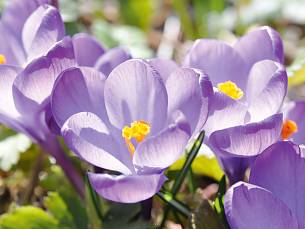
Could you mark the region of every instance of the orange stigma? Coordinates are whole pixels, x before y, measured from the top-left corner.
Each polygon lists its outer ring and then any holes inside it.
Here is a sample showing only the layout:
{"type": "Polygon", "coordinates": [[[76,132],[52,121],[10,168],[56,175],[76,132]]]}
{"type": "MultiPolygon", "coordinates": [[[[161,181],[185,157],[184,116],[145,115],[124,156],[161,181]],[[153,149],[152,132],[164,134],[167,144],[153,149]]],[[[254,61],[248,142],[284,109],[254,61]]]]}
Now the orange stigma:
{"type": "Polygon", "coordinates": [[[298,129],[297,125],[294,121],[290,120],[286,120],[286,122],[285,120],[282,126],[282,129],[281,134],[282,140],[286,140],[291,137],[294,133],[298,131],[298,129]]]}
{"type": "Polygon", "coordinates": [[[127,148],[130,153],[130,154],[132,157],[135,151],[135,147],[132,142],[132,138],[134,138],[137,143],[138,143],[142,142],[149,133],[150,131],[150,125],[146,122],[142,120],[137,121],[133,122],[132,122],[130,126],[124,126],[124,128],[122,130],[122,137],[124,138],[127,148]]]}

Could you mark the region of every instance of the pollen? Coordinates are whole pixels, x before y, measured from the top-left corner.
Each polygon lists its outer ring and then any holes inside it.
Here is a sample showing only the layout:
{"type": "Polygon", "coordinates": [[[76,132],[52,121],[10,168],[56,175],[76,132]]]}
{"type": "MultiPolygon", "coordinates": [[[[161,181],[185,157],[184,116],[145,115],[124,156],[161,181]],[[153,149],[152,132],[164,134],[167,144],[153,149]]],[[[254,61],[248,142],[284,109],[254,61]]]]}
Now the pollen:
{"type": "Polygon", "coordinates": [[[122,136],[124,139],[129,152],[131,152],[130,153],[132,157],[135,151],[135,147],[133,143],[132,144],[132,139],[136,139],[134,140],[138,143],[142,142],[145,138],[150,132],[150,125],[146,122],[142,120],[138,121],[132,122],[130,126],[124,126],[124,128],[122,130],[122,136]]]}
{"type": "Polygon", "coordinates": [[[237,100],[243,97],[244,93],[243,92],[236,84],[231,81],[225,81],[227,82],[217,84],[217,86],[218,90],[225,94],[233,99],[237,100]]]}
{"type": "Polygon", "coordinates": [[[299,130],[298,129],[297,125],[294,121],[290,120],[287,120],[283,123],[282,128],[281,134],[282,140],[285,140],[289,138],[295,133],[299,130]]]}
{"type": "Polygon", "coordinates": [[[4,55],[0,54],[0,64],[5,64],[6,63],[6,59],[4,55]]]}

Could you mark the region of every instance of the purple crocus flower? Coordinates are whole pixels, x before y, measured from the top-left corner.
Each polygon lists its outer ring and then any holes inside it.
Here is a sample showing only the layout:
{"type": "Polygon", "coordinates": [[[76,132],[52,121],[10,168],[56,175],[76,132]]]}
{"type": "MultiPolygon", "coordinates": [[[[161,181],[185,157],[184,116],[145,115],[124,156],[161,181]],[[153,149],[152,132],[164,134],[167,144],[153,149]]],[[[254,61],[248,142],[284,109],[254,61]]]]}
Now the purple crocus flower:
{"type": "Polygon", "coordinates": [[[254,229],[258,228],[263,229],[292,229],[305,228],[305,223],[304,219],[305,213],[305,200],[304,196],[305,184],[304,167],[305,169],[304,147],[296,145],[288,141],[276,143],[268,148],[260,155],[256,159],[251,167],[250,180],[250,184],[242,182],[238,182],[229,189],[226,194],[224,203],[227,219],[232,229],[254,229]]]}
{"type": "Polygon", "coordinates": [[[278,33],[269,27],[261,27],[240,38],[232,47],[222,41],[205,39],[197,40],[185,58],[184,65],[200,69],[208,74],[214,86],[214,95],[211,100],[209,117],[204,127],[207,136],[206,141],[207,145],[213,150],[232,183],[242,179],[246,168],[247,168],[252,157],[257,155],[270,145],[278,140],[281,132],[282,122],[282,115],[278,113],[282,105],[287,89],[287,77],[285,69],[283,65],[283,47],[281,39],[278,33]]]}
{"type": "Polygon", "coordinates": [[[206,120],[208,111],[208,97],[212,92],[211,81],[201,72],[193,69],[183,68],[177,68],[170,76],[164,75],[172,70],[167,69],[158,71],[163,61],[156,59],[148,61],[133,59],[122,63],[113,70],[108,77],[92,68],[71,68],[63,72],[57,80],[53,90],[51,104],[54,117],[61,130],[62,135],[67,145],[82,159],[95,166],[120,173],[122,175],[116,175],[92,173],[88,174],[92,186],[100,195],[109,200],[126,203],[142,201],[149,198],[157,193],[166,179],[162,171],[177,160],[182,154],[192,133],[198,133],[206,120]]]}
{"type": "MultiPolygon", "coordinates": [[[[1,54],[8,62],[0,64],[0,102],[1,106],[0,113],[0,122],[19,132],[22,132],[31,137],[34,142],[38,144],[55,158],[57,162],[63,169],[68,177],[75,186],[78,192],[82,195],[84,186],[82,179],[59,145],[55,135],[50,132],[46,121],[49,108],[49,98],[55,80],[58,74],[64,69],[76,65],[74,55],[72,42],[70,38],[63,38],[64,32],[63,22],[57,9],[49,5],[42,5],[38,7],[40,1],[11,1],[16,4],[11,6],[1,22],[7,26],[10,21],[8,15],[20,8],[31,9],[37,8],[28,18],[25,22],[22,31],[22,36],[19,37],[17,29],[12,39],[5,42],[7,48],[14,48],[14,41],[21,39],[23,55],[19,55],[9,56],[15,54],[12,49],[5,53],[1,54]],[[29,61],[24,68],[20,67],[29,61]]],[[[19,20],[15,22],[19,26],[19,20]]],[[[14,34],[11,31],[10,35],[14,34]]]]}

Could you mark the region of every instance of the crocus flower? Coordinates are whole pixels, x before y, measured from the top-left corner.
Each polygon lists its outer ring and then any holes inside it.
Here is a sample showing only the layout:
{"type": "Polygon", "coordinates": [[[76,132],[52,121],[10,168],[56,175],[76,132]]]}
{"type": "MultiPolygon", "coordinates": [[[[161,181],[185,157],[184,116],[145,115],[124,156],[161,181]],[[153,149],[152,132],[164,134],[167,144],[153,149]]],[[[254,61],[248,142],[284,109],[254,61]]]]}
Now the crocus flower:
{"type": "MultiPolygon", "coordinates": [[[[22,40],[25,62],[14,62],[14,59],[9,56],[10,52],[6,53],[7,57],[7,63],[3,62],[0,66],[0,102],[1,106],[0,113],[0,122],[19,132],[23,132],[27,135],[44,150],[48,152],[53,156],[80,193],[83,194],[83,182],[79,174],[60,147],[55,135],[51,133],[46,122],[49,108],[49,98],[55,80],[58,74],[64,69],[76,65],[72,41],[69,37],[62,39],[64,34],[64,28],[62,20],[58,11],[55,7],[48,5],[41,5],[30,15],[24,24],[22,31],[22,40]],[[23,68],[21,67],[24,63],[35,57],[23,68]]],[[[18,7],[30,5],[38,6],[38,2],[34,1],[25,1],[27,4],[20,3],[20,1],[13,1],[18,7]]],[[[7,47],[14,47],[14,43],[6,42],[7,47]]],[[[2,23],[6,21],[7,16],[3,19],[2,23]]],[[[10,11],[15,12],[11,7],[10,11]]],[[[15,38],[18,39],[17,32],[15,38]]]]}
{"type": "Polygon", "coordinates": [[[173,163],[181,156],[192,133],[198,133],[206,120],[208,109],[207,102],[212,90],[211,83],[206,76],[197,70],[185,68],[176,69],[170,76],[165,75],[169,69],[155,70],[163,65],[161,60],[154,60],[148,61],[133,59],[118,65],[107,78],[101,73],[92,68],[70,68],[61,74],[55,84],[52,95],[51,104],[53,115],[57,123],[61,128],[62,135],[69,148],[82,159],[95,166],[119,173],[120,175],[89,173],[88,175],[92,186],[100,195],[109,200],[127,203],[141,201],[149,198],[158,192],[166,178],[162,171],[173,163]]]}
{"type": "Polygon", "coordinates": [[[283,126],[281,136],[283,140],[288,140],[286,139],[292,140],[297,144],[304,144],[305,142],[305,122],[304,118],[305,110],[305,103],[304,99],[299,101],[293,101],[285,103],[282,110],[283,110],[284,125],[283,126]]]}
{"type": "Polygon", "coordinates": [[[251,158],[257,155],[270,145],[278,140],[280,136],[282,124],[282,115],[278,113],[282,105],[287,89],[287,77],[285,69],[283,65],[283,47],[281,39],[278,33],[269,27],[263,27],[253,31],[242,37],[232,46],[221,41],[205,39],[197,40],[185,58],[184,65],[200,69],[210,77],[214,87],[214,95],[211,100],[209,117],[204,127],[207,136],[206,141],[207,145],[213,150],[232,183],[242,179],[251,158]]]}
{"type": "Polygon", "coordinates": [[[268,148],[260,155],[256,159],[251,167],[250,178],[250,184],[243,182],[239,182],[232,186],[226,193],[224,203],[227,219],[232,229],[254,229],[258,228],[263,229],[296,229],[305,228],[305,223],[304,219],[305,213],[305,200],[304,196],[305,182],[304,167],[305,169],[304,148],[288,141],[276,143],[268,148]]]}

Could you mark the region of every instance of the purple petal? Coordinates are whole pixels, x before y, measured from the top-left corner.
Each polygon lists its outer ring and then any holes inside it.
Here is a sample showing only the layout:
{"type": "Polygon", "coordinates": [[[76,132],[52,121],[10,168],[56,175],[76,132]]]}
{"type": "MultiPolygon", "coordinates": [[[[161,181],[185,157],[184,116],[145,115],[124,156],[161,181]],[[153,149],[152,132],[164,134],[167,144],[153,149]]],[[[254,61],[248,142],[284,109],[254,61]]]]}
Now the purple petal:
{"type": "Polygon", "coordinates": [[[0,22],[0,31],[1,37],[0,50],[0,54],[5,56],[6,62],[5,64],[13,65],[18,66],[22,66],[26,60],[26,57],[22,42],[18,40],[18,39],[13,33],[9,31],[9,29],[4,26],[0,22]]]}
{"type": "Polygon", "coordinates": [[[231,185],[239,181],[241,181],[245,179],[245,173],[246,171],[249,167],[254,158],[255,157],[246,157],[248,158],[240,157],[232,157],[234,156],[225,157],[219,153],[215,152],[215,156],[216,156],[220,165],[227,176],[231,185]]]}
{"type": "Polygon", "coordinates": [[[179,67],[176,62],[175,62],[171,60],[158,58],[153,58],[155,59],[151,59],[147,60],[148,63],[159,72],[160,75],[164,82],[166,82],[167,79],[170,75],[172,73],[179,67]]]}
{"type": "Polygon", "coordinates": [[[244,59],[249,67],[250,68],[256,62],[267,59],[276,61],[284,64],[284,59],[283,44],[280,35],[274,30],[268,26],[264,26],[250,32],[238,40],[234,46],[234,48],[244,59]]]}
{"type": "Polygon", "coordinates": [[[59,126],[62,126],[67,119],[74,114],[84,111],[95,113],[97,115],[105,122],[107,122],[107,115],[105,110],[104,99],[104,90],[105,76],[101,73],[92,68],[83,67],[81,68],[71,68],[63,72],[59,77],[54,86],[51,99],[52,112],[55,119],[59,126]]]}
{"type": "Polygon", "coordinates": [[[237,183],[228,190],[225,196],[225,212],[231,229],[245,229],[243,228],[252,229],[287,229],[285,228],[294,229],[298,229],[298,225],[295,216],[287,206],[279,199],[273,196],[271,192],[263,188],[253,185],[242,182],[237,183]]]}
{"type": "Polygon", "coordinates": [[[89,35],[84,33],[79,33],[75,35],[72,37],[75,55],[75,57],[77,62],[79,66],[88,66],[93,67],[100,56],[104,54],[105,50],[99,43],[96,39],[89,35]]]}
{"type": "Polygon", "coordinates": [[[1,22],[14,34],[17,39],[21,41],[21,35],[23,26],[28,17],[41,5],[46,4],[52,4],[53,0],[29,0],[31,1],[25,0],[10,0],[9,3],[4,10],[1,16],[1,22]]]}
{"type": "Polygon", "coordinates": [[[65,34],[64,24],[58,11],[56,8],[49,5],[43,5],[38,8],[26,21],[22,33],[22,38],[25,49],[28,55],[28,60],[31,60],[37,57],[45,54],[55,43],[63,38],[65,34]]]}
{"type": "Polygon", "coordinates": [[[134,154],[133,159],[133,163],[138,170],[142,173],[146,173],[146,171],[152,170],[156,171],[158,170],[162,170],[168,167],[172,164],[182,156],[190,136],[189,134],[179,127],[179,123],[176,125],[171,126],[159,134],[147,139],[138,145],[134,154]]]}
{"type": "Polygon", "coordinates": [[[133,169],[131,165],[131,158],[128,152],[122,152],[119,145],[115,139],[111,135],[109,130],[103,121],[99,117],[92,113],[88,112],[82,112],[73,115],[69,118],[61,129],[62,135],[66,143],[71,150],[81,158],[86,161],[96,166],[103,168],[120,172],[124,174],[131,174],[133,169]]]}
{"type": "Polygon", "coordinates": [[[120,64],[127,60],[131,59],[131,56],[129,52],[124,48],[120,47],[116,47],[107,51],[107,52],[98,59],[95,65],[95,68],[102,72],[106,76],[108,76],[112,70],[120,64]]]}
{"type": "Polygon", "coordinates": [[[152,135],[163,129],[167,118],[167,99],[168,101],[166,90],[161,78],[146,62],[134,59],[135,60],[129,60],[121,64],[113,70],[107,79],[105,85],[105,93],[104,91],[106,109],[111,123],[120,130],[126,125],[130,125],[134,121],[143,120],[151,126],[151,131],[152,135]]]}
{"type": "Polygon", "coordinates": [[[12,89],[14,80],[18,74],[22,69],[18,67],[11,66],[5,65],[0,65],[0,110],[1,114],[4,114],[10,117],[15,117],[15,119],[18,115],[18,111],[16,109],[14,102],[12,89]]]}
{"type": "Polygon", "coordinates": [[[304,172],[305,164],[305,160],[299,148],[291,142],[278,142],[267,149],[260,155],[257,158],[252,167],[250,177],[250,182],[267,189],[273,193],[273,195],[282,200],[292,211],[296,215],[299,224],[299,228],[304,228],[305,226],[304,222],[305,208],[305,198],[303,190],[305,190],[305,177],[304,172]]]}
{"type": "Polygon", "coordinates": [[[45,108],[45,107],[49,101],[49,99],[54,83],[59,73],[66,69],[75,65],[74,55],[72,43],[70,38],[66,38],[59,42],[49,51],[47,55],[34,60],[19,74],[14,82],[13,91],[15,103],[17,108],[22,114],[26,115],[26,114],[30,115],[37,110],[38,112],[45,108]]]}
{"type": "Polygon", "coordinates": [[[230,46],[223,42],[215,40],[201,39],[203,40],[197,40],[187,55],[184,61],[184,66],[201,69],[202,70],[209,75],[210,78],[213,83],[213,85],[230,80],[236,84],[239,88],[244,89],[246,85],[247,75],[245,62],[244,61],[237,51],[236,51],[230,46]]]}
{"type": "Polygon", "coordinates": [[[163,173],[148,175],[135,175],[123,176],[125,175],[118,176],[114,176],[106,174],[100,174],[88,173],[89,179],[91,184],[98,194],[107,199],[118,202],[127,203],[133,203],[142,201],[151,197],[158,192],[166,179],[163,173]]]}
{"type": "Polygon", "coordinates": [[[182,111],[187,120],[191,125],[192,132],[196,129],[196,132],[202,128],[207,119],[208,111],[208,97],[213,95],[213,90],[212,85],[207,76],[203,72],[187,68],[177,68],[168,78],[166,82],[166,87],[168,95],[168,115],[170,116],[177,110],[182,111]],[[206,99],[204,96],[207,94],[206,99]],[[208,83],[202,81],[208,81],[208,83]]]}
{"type": "Polygon", "coordinates": [[[294,101],[284,105],[283,110],[284,116],[284,120],[290,120],[294,121],[297,125],[298,129],[298,131],[291,136],[291,137],[296,144],[304,144],[305,142],[305,121],[304,117],[305,111],[305,101],[294,101]]]}
{"type": "Polygon", "coordinates": [[[287,83],[288,85],[287,75],[284,67],[279,63],[268,60],[264,60],[256,63],[252,68],[250,72],[249,77],[246,94],[247,96],[247,100],[250,104],[249,111],[253,122],[262,120],[278,112],[281,107],[287,92],[287,83]]]}
{"type": "Polygon", "coordinates": [[[213,96],[211,96],[209,104],[209,115],[207,120],[203,128],[206,132],[206,136],[208,136],[214,131],[223,129],[235,126],[244,124],[247,111],[247,107],[243,104],[238,101],[231,98],[224,94],[219,92],[215,92],[213,96]]]}
{"type": "Polygon", "coordinates": [[[259,154],[270,145],[279,140],[280,135],[282,126],[282,114],[276,114],[260,122],[243,125],[229,128],[217,131],[212,134],[209,139],[209,145],[218,153],[223,154],[223,156],[245,156],[243,157],[255,156],[259,154]]]}
{"type": "Polygon", "coordinates": [[[15,130],[15,131],[22,132],[26,134],[27,134],[27,132],[24,128],[19,120],[19,113],[16,108],[14,102],[13,98],[12,89],[13,83],[17,75],[21,70],[22,69],[14,66],[2,65],[0,65],[0,122],[5,125],[15,130]]]}

